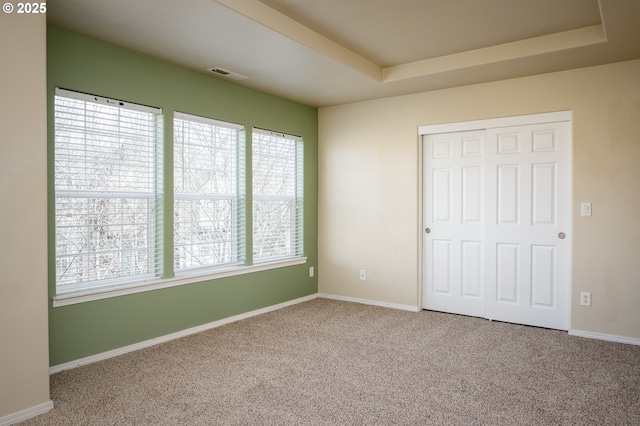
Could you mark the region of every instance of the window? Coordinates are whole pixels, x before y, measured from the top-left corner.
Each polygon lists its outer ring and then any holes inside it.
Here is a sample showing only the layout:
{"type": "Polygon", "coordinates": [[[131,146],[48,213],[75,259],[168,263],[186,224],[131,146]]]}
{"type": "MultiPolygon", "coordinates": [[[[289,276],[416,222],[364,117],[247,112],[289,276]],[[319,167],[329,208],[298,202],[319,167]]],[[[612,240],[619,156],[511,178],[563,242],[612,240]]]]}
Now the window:
{"type": "Polygon", "coordinates": [[[252,146],[252,156],[253,172],[252,176],[253,198],[253,262],[266,261],[289,257],[298,257],[303,255],[303,235],[303,145],[302,138],[259,129],[253,129],[252,146]]]}
{"type": "Polygon", "coordinates": [[[242,263],[244,256],[244,224],[243,203],[239,200],[244,191],[244,135],[243,126],[176,112],[174,118],[174,270],[178,272],[191,269],[223,265],[228,266],[242,263]]]}
{"type": "Polygon", "coordinates": [[[302,239],[303,219],[303,146],[301,138],[254,128],[252,141],[253,181],[253,205],[246,202],[245,135],[244,126],[175,111],[172,123],[174,143],[166,145],[172,155],[164,157],[163,118],[161,109],[56,88],[54,103],[54,147],[55,240],[56,306],[222,277],[304,263],[302,239]],[[247,213],[253,217],[253,234],[248,236],[245,227],[247,213]],[[173,169],[173,185],[166,186],[162,176],[173,169]],[[253,255],[247,248],[247,241],[253,242],[253,255]],[[166,229],[166,222],[173,222],[173,230],[166,229]]]}
{"type": "Polygon", "coordinates": [[[55,137],[54,141],[56,282],[57,294],[62,294],[112,286],[122,283],[153,278],[159,274],[156,268],[160,261],[156,254],[157,230],[162,223],[158,207],[161,202],[161,110],[157,109],[64,90],[56,89],[54,116],[55,137]]]}

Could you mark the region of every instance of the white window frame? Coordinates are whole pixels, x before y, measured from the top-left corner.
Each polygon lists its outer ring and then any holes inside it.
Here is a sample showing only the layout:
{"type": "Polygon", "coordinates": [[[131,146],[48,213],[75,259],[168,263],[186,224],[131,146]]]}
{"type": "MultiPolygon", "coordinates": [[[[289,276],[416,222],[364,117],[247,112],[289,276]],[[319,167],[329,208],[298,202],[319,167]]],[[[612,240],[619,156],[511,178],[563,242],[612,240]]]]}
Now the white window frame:
{"type": "MultiPolygon", "coordinates": [[[[54,154],[56,169],[59,163],[72,175],[71,170],[79,164],[83,164],[83,170],[88,170],[87,164],[111,165],[116,171],[118,189],[109,189],[107,185],[93,189],[92,185],[100,183],[81,173],[76,173],[73,181],[58,183],[58,176],[54,170],[55,216],[55,235],[56,245],[61,247],[90,242],[93,238],[92,226],[108,230],[109,234],[105,239],[114,238],[120,242],[119,248],[111,247],[102,251],[77,247],[70,253],[56,253],[56,294],[61,295],[108,289],[131,283],[140,283],[155,279],[159,274],[158,266],[161,262],[157,250],[157,227],[163,222],[157,207],[161,201],[162,151],[162,109],[56,88],[54,154]],[[146,202],[146,221],[134,224],[134,229],[144,229],[146,234],[145,251],[124,247],[125,235],[124,229],[132,226],[124,215],[116,225],[110,221],[117,217],[111,211],[106,222],[91,224],[94,217],[88,214],[82,224],[82,214],[80,220],[65,224],[65,217],[72,218],[79,213],[74,209],[65,209],[65,203],[85,203],[86,208],[101,200],[112,200],[124,205],[131,199],[146,202]],[[136,180],[127,174],[121,175],[118,167],[122,166],[127,173],[135,173],[133,166],[135,160],[129,152],[130,159],[112,162],[106,158],[114,154],[114,140],[122,144],[140,128],[126,127],[127,119],[120,119],[122,110],[148,114],[147,126],[141,129],[153,132],[145,142],[146,148],[141,145],[129,145],[128,149],[142,149],[140,157],[150,160],[146,163],[146,191],[139,187],[132,190],[120,180],[129,179],[136,180]],[[57,278],[67,272],[59,270],[58,265],[66,261],[72,263],[78,259],[82,275],[94,277],[66,283],[57,278]],[[126,253],[146,252],[144,273],[119,269],[125,262],[126,253]],[[109,274],[94,264],[102,257],[117,259],[119,273],[109,274]],[[57,100],[67,99],[73,102],[82,102],[83,111],[72,111],[61,105],[59,110],[57,100]],[[87,107],[91,104],[107,106],[87,114],[87,107]],[[105,162],[95,163],[91,156],[98,157],[103,149],[104,153],[105,162]],[[68,117],[74,117],[76,121],[63,123],[65,112],[68,117]],[[66,235],[77,239],[62,241],[66,229],[66,235]],[[115,275],[109,278],[100,278],[101,275],[115,275]],[[99,128],[98,121],[104,126],[113,126],[99,128]],[[117,232],[119,226],[122,232],[117,232]]],[[[113,207],[113,203],[103,201],[105,206],[113,207]]]]}
{"type": "MultiPolygon", "coordinates": [[[[179,244],[176,241],[178,234],[177,223],[174,223],[174,241],[173,258],[174,272],[176,276],[197,274],[201,275],[209,270],[245,264],[244,199],[243,195],[245,190],[244,177],[245,173],[244,138],[244,125],[227,122],[180,112],[174,112],[173,126],[174,130],[174,220],[177,216],[177,206],[179,201],[221,201],[225,200],[231,202],[232,217],[230,218],[231,252],[231,258],[226,261],[209,263],[201,265],[192,265],[180,268],[176,267],[177,253],[179,249],[188,252],[190,247],[193,252],[199,248],[197,244],[188,244],[189,234],[182,235],[187,242],[179,244]],[[178,142],[178,122],[183,122],[185,126],[191,123],[206,125],[211,131],[218,129],[235,132],[235,146],[231,147],[235,152],[231,161],[236,162],[231,166],[235,172],[232,185],[234,191],[225,193],[208,191],[190,192],[182,191],[177,181],[180,177],[178,171],[188,171],[188,165],[182,166],[178,164],[179,158],[177,146],[178,142]]],[[[188,148],[194,146],[192,140],[185,141],[182,134],[180,141],[188,148]]],[[[201,158],[201,162],[207,162],[211,159],[201,158]]],[[[200,168],[196,171],[207,172],[200,168]]]]}
{"type": "MultiPolygon", "coordinates": [[[[302,255],[302,196],[297,198],[297,225],[300,237],[298,248],[299,253],[294,256],[287,256],[264,259],[254,264],[248,264],[241,262],[225,264],[212,268],[196,269],[180,273],[176,276],[164,277],[162,273],[172,274],[172,270],[163,271],[165,261],[161,258],[165,252],[173,257],[173,249],[162,237],[164,230],[162,214],[166,207],[170,209],[168,214],[172,214],[174,207],[165,206],[166,195],[173,195],[173,188],[165,188],[162,179],[166,163],[163,156],[164,134],[162,109],[56,88],[55,95],[72,97],[82,100],[126,108],[138,108],[142,111],[156,113],[157,142],[155,182],[155,231],[153,245],[154,253],[152,257],[154,262],[153,272],[146,276],[133,279],[125,278],[103,283],[103,285],[77,287],[75,291],[59,292],[56,281],[54,286],[56,294],[52,298],[52,304],[54,308],[92,301],[195,283],[304,264],[309,260],[302,255]]],[[[244,236],[239,242],[239,250],[246,250],[245,245],[252,238],[243,230],[244,236]]],[[[245,203],[246,186],[239,190],[239,204],[245,203]]],[[[303,179],[300,173],[298,191],[302,191],[303,179]]],[[[244,179],[247,171],[239,171],[240,179],[244,179]]],[[[270,132],[281,137],[289,137],[281,133],[270,132]]],[[[241,147],[242,152],[238,154],[244,157],[244,147],[241,147]]],[[[298,171],[302,173],[302,159],[298,171]]],[[[247,260],[251,261],[251,256],[247,252],[247,260]]],[[[226,125],[230,123],[214,121],[226,125]]],[[[58,195],[64,195],[63,191],[59,191],[58,195]]],[[[56,258],[55,249],[52,257],[56,258]]],[[[54,142],[54,158],[55,156],[55,140],[54,142]]],[[[56,231],[52,231],[55,239],[56,231]]],[[[239,217],[239,221],[244,219],[239,217]]]]}
{"type": "Polygon", "coordinates": [[[252,206],[253,226],[253,263],[269,262],[280,259],[286,259],[303,257],[304,249],[304,239],[303,235],[304,217],[303,205],[304,195],[304,145],[302,137],[253,127],[252,148],[252,196],[253,202],[252,206]],[[290,174],[282,178],[291,180],[293,187],[286,194],[262,193],[256,188],[256,170],[260,168],[259,159],[255,149],[261,137],[265,137],[272,142],[280,141],[287,144],[291,144],[294,152],[293,158],[288,159],[294,161],[294,167],[290,170],[290,174]],[[257,244],[259,239],[256,230],[256,210],[256,203],[287,202],[291,204],[289,219],[289,233],[288,238],[290,248],[288,252],[263,256],[257,255],[257,251],[261,249],[257,244]]]}

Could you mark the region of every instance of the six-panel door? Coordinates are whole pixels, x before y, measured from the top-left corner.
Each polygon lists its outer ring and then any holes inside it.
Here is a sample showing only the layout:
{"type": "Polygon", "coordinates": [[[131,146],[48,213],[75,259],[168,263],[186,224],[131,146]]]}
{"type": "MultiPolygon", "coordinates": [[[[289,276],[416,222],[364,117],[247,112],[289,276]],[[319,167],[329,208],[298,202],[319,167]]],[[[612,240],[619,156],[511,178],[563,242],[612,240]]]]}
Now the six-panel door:
{"type": "Polygon", "coordinates": [[[569,122],[560,122],[486,130],[487,153],[485,160],[486,177],[492,188],[486,192],[487,217],[485,239],[487,270],[486,317],[490,319],[567,330],[569,322],[569,305],[568,296],[570,273],[570,246],[568,236],[570,232],[569,131],[569,122]]]}
{"type": "Polygon", "coordinates": [[[427,136],[423,153],[426,166],[424,176],[425,199],[424,222],[429,229],[429,234],[425,229],[424,248],[426,260],[423,308],[474,316],[484,316],[484,273],[484,194],[485,190],[483,164],[484,148],[484,131],[441,134],[427,136]]]}

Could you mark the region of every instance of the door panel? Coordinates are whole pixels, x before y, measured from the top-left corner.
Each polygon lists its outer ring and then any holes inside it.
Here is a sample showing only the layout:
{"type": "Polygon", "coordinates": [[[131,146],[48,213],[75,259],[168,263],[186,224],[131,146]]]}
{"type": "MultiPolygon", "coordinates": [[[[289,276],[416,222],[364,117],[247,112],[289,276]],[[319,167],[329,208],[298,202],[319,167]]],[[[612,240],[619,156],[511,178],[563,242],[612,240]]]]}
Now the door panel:
{"type": "Polygon", "coordinates": [[[555,217],[557,209],[555,205],[556,201],[556,190],[557,186],[556,173],[556,164],[533,164],[532,189],[532,211],[533,215],[532,220],[532,225],[551,225],[557,222],[555,217]]]}
{"type": "Polygon", "coordinates": [[[479,241],[462,241],[462,296],[481,299],[483,292],[481,275],[483,271],[483,242],[479,241]]]}
{"type": "Polygon", "coordinates": [[[452,188],[452,170],[449,168],[441,168],[439,169],[434,169],[432,181],[434,198],[433,203],[433,223],[451,223],[451,200],[452,196],[451,192],[452,188]]]}
{"type": "Polygon", "coordinates": [[[451,259],[451,255],[452,241],[448,240],[433,240],[432,245],[433,275],[433,293],[442,295],[451,296],[452,294],[451,274],[452,270],[451,259]]]}
{"type": "Polygon", "coordinates": [[[520,195],[520,167],[517,165],[499,165],[497,169],[497,194],[498,204],[497,219],[498,223],[505,225],[510,224],[518,225],[519,221],[519,208],[521,204],[520,195]]]}
{"type": "Polygon", "coordinates": [[[497,250],[496,281],[497,294],[496,303],[502,303],[517,304],[519,301],[518,293],[519,289],[519,244],[499,243],[496,244],[497,250]]]}
{"type": "Polygon", "coordinates": [[[531,278],[532,286],[532,305],[542,307],[554,308],[555,292],[556,294],[555,281],[556,274],[555,265],[555,247],[549,246],[534,245],[532,248],[532,274],[531,278]]]}
{"type": "Polygon", "coordinates": [[[424,251],[426,264],[423,291],[423,308],[482,317],[484,310],[484,246],[483,242],[484,214],[484,173],[483,169],[484,131],[475,131],[427,136],[423,159],[425,166],[424,183],[425,193],[424,222],[432,231],[424,241],[424,251]]]}
{"type": "Polygon", "coordinates": [[[469,224],[480,224],[482,217],[482,189],[481,184],[483,180],[482,175],[483,172],[481,167],[463,167],[462,170],[462,222],[469,224]]]}
{"type": "Polygon", "coordinates": [[[486,139],[487,154],[485,160],[487,182],[497,182],[495,191],[487,191],[486,234],[487,272],[486,317],[491,319],[552,328],[568,329],[569,304],[570,254],[569,239],[558,239],[559,232],[568,233],[570,229],[569,146],[570,130],[568,121],[487,130],[486,139]]]}

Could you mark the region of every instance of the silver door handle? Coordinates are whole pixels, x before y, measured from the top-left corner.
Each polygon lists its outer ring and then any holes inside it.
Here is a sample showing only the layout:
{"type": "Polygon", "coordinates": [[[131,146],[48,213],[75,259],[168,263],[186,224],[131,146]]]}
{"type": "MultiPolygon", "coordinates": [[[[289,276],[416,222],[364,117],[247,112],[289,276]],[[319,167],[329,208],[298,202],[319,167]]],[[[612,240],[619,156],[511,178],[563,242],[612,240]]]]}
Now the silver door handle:
{"type": "Polygon", "coordinates": [[[558,234],[558,238],[561,239],[565,239],[566,235],[564,232],[561,232],[558,234]]]}
{"type": "Polygon", "coordinates": [[[431,230],[428,226],[425,230],[425,233],[429,234],[431,231],[431,230]]]}

